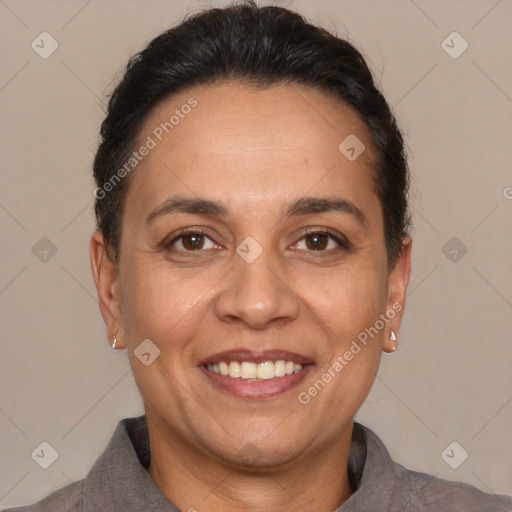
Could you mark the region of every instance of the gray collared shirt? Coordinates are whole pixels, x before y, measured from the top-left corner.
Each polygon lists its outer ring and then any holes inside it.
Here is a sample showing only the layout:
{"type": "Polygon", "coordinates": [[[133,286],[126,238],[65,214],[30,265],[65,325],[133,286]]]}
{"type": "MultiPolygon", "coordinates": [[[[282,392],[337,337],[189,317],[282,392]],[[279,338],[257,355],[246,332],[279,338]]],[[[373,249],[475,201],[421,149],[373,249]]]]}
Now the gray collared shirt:
{"type": "MultiPolygon", "coordinates": [[[[512,512],[512,498],[504,495],[492,495],[466,484],[448,481],[423,473],[411,471],[394,462],[380,439],[368,428],[354,421],[354,426],[349,459],[349,476],[352,486],[356,490],[350,498],[334,512],[413,512],[433,511],[438,512],[512,512]]],[[[134,417],[120,421],[107,447],[84,479],[66,486],[33,505],[7,509],[3,512],[180,512],[161,492],[147,473],[150,459],[150,447],[146,416],[134,417]]],[[[200,503],[191,503],[189,508],[201,510],[200,503]]]]}

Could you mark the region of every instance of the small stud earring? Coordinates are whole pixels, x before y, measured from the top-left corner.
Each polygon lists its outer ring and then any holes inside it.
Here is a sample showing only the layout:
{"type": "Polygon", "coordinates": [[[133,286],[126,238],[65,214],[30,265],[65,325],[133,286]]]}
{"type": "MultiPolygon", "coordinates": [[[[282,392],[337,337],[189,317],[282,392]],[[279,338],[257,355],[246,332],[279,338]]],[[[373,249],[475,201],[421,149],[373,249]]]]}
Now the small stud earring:
{"type": "Polygon", "coordinates": [[[392,347],[392,352],[394,352],[396,351],[398,347],[397,338],[394,331],[391,331],[390,337],[391,341],[395,342],[392,347]]]}
{"type": "Polygon", "coordinates": [[[117,342],[116,333],[117,335],[117,329],[113,336],[113,343],[111,348],[114,350],[116,346],[117,342]]]}

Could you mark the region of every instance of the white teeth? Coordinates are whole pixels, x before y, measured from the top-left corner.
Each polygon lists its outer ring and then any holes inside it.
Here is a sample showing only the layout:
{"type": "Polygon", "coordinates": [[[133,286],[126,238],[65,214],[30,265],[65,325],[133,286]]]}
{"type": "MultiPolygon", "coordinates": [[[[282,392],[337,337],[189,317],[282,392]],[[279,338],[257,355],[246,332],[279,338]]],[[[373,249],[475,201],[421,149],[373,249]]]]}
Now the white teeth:
{"type": "Polygon", "coordinates": [[[274,370],[277,378],[278,377],[284,377],[286,374],[286,362],[282,360],[281,360],[274,362],[274,370]]]}
{"type": "Polygon", "coordinates": [[[229,366],[229,376],[233,378],[239,378],[241,375],[241,364],[235,361],[232,361],[229,366]]]}
{"type": "Polygon", "coordinates": [[[260,363],[255,363],[247,361],[240,362],[232,361],[229,363],[223,361],[215,364],[207,363],[207,369],[212,372],[233,378],[252,379],[268,380],[277,377],[283,377],[290,374],[299,372],[303,369],[303,365],[292,361],[278,360],[276,361],[267,361],[260,363]]]}
{"type": "Polygon", "coordinates": [[[249,362],[242,362],[241,365],[241,376],[243,379],[256,378],[257,376],[257,366],[255,363],[249,362]]]}
{"type": "Polygon", "coordinates": [[[226,362],[220,362],[219,365],[220,374],[226,376],[229,374],[229,368],[226,362]]]}
{"type": "Polygon", "coordinates": [[[285,364],[286,364],[284,360],[279,360],[274,363],[275,375],[277,377],[282,377],[287,374],[286,373],[285,368],[285,364]]]}
{"type": "Polygon", "coordinates": [[[274,363],[271,361],[267,361],[258,364],[257,373],[258,378],[260,379],[264,379],[265,380],[273,378],[275,375],[274,363]]]}

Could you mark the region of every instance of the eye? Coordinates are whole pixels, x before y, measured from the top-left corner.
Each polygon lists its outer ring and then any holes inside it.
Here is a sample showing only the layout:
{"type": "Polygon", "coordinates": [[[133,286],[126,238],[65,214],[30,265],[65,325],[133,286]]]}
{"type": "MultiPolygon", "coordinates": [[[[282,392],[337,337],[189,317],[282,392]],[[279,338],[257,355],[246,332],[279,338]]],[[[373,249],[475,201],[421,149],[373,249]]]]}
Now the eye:
{"type": "MultiPolygon", "coordinates": [[[[295,248],[312,252],[323,252],[330,253],[341,249],[350,250],[350,243],[341,235],[334,234],[324,229],[311,229],[295,244],[295,248]],[[301,248],[300,244],[304,244],[301,248]]],[[[167,251],[175,251],[185,253],[192,253],[219,248],[217,244],[202,230],[195,228],[190,228],[177,233],[170,241],[164,241],[162,245],[167,251]]]]}
{"type": "Polygon", "coordinates": [[[190,252],[199,251],[203,249],[212,249],[217,247],[211,238],[201,230],[193,229],[188,229],[180,233],[168,242],[164,243],[166,250],[172,250],[176,245],[177,251],[190,252]],[[210,242],[210,246],[208,248],[208,241],[210,242]]]}
{"type": "Polygon", "coordinates": [[[341,249],[349,250],[349,242],[344,237],[336,235],[325,230],[316,230],[312,229],[307,231],[307,232],[296,245],[298,246],[303,240],[305,243],[305,249],[309,251],[329,252],[334,251],[341,249]]]}

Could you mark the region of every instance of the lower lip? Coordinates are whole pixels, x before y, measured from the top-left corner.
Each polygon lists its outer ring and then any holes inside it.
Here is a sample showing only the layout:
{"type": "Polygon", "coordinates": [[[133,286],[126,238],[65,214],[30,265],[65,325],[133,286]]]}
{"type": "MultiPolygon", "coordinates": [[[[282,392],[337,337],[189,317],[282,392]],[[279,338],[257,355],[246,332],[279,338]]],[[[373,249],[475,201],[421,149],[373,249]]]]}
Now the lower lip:
{"type": "Polygon", "coordinates": [[[297,386],[313,368],[313,364],[303,365],[303,369],[299,372],[266,380],[259,380],[255,381],[239,378],[233,378],[210,371],[204,366],[199,367],[202,372],[207,376],[214,385],[226,391],[239,398],[246,398],[259,399],[275,397],[284,393],[297,386]]]}

